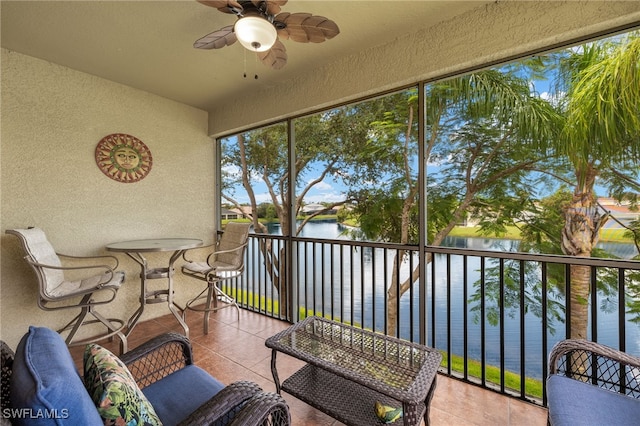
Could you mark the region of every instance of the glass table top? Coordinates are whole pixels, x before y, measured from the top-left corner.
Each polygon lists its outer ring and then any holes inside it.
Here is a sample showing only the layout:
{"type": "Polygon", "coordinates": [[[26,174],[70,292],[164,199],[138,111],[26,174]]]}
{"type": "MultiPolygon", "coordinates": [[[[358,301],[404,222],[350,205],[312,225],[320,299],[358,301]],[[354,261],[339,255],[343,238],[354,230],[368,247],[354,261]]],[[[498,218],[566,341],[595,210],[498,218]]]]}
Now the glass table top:
{"type": "Polygon", "coordinates": [[[165,251],[184,250],[199,247],[203,245],[203,241],[199,239],[185,238],[161,238],[157,239],[145,239],[124,241],[111,243],[106,246],[107,250],[111,251],[132,252],[144,252],[165,251]]]}

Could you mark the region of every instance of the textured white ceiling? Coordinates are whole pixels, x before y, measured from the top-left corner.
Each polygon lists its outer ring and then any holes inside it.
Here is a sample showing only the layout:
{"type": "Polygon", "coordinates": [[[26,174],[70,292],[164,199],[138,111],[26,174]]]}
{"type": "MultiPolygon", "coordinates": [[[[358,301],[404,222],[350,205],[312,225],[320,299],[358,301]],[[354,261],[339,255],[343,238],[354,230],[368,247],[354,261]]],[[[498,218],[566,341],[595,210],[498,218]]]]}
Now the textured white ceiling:
{"type": "Polygon", "coordinates": [[[475,8],[482,8],[487,1],[397,1],[361,0],[321,1],[291,0],[281,9],[286,12],[306,12],[331,18],[339,25],[341,33],[333,39],[319,44],[305,44],[284,40],[288,55],[288,64],[278,72],[264,66],[238,43],[219,50],[200,50],[192,47],[194,40],[235,21],[235,17],[194,1],[4,1],[0,2],[2,47],[49,61],[207,110],[223,105],[228,97],[245,93],[255,89],[254,73],[258,75],[258,84],[270,86],[285,84],[292,77],[313,71],[319,64],[387,43],[401,35],[429,27],[475,8]],[[246,69],[248,78],[242,77],[246,69]]]}

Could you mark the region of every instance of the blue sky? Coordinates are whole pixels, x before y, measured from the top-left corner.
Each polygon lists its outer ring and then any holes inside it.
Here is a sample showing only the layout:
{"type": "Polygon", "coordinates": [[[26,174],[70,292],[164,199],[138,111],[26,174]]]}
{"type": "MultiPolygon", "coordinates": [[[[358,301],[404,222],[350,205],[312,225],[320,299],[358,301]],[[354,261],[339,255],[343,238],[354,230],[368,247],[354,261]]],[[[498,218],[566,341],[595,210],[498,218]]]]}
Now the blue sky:
{"type": "MultiPolygon", "coordinates": [[[[315,184],[305,197],[305,204],[328,202],[337,202],[345,199],[347,188],[338,180],[329,175],[322,182],[315,184]]],[[[256,179],[251,183],[255,192],[256,200],[259,203],[272,201],[266,185],[261,179],[256,179]]],[[[312,164],[306,172],[302,182],[302,186],[306,186],[318,178],[322,171],[322,164],[318,164],[314,167],[312,164]]],[[[249,199],[242,187],[238,187],[234,198],[241,204],[245,204],[249,203],[249,199]]],[[[548,82],[536,82],[535,89],[543,98],[548,96],[548,82]]],[[[439,165],[430,162],[427,169],[427,173],[438,173],[439,165]]],[[[239,173],[239,169],[230,167],[225,169],[226,172],[233,174],[239,173]]],[[[417,160],[412,166],[417,173],[417,160]]],[[[228,138],[229,144],[234,138],[228,138]]]]}
{"type": "MultiPolygon", "coordinates": [[[[325,202],[334,202],[344,200],[347,188],[338,180],[329,175],[324,181],[317,184],[307,193],[304,200],[306,204],[325,202]]],[[[535,81],[531,83],[531,89],[543,99],[550,99],[550,91],[551,77],[547,80],[535,81]]],[[[272,201],[265,184],[261,180],[257,179],[252,184],[256,197],[256,201],[259,203],[272,201]]],[[[305,186],[320,176],[323,165],[319,164],[315,167],[311,166],[305,173],[301,186],[305,186]]],[[[243,188],[239,187],[236,191],[235,198],[239,203],[244,204],[250,202],[243,188]]],[[[438,164],[428,164],[427,173],[437,173],[438,168],[438,164]]],[[[602,187],[597,186],[596,191],[599,196],[607,196],[607,191],[602,187]]],[[[551,192],[557,188],[549,188],[547,192],[551,192]]],[[[226,169],[227,172],[234,172],[234,169],[226,169]]],[[[233,141],[234,138],[228,138],[227,141],[233,141]]],[[[417,170],[417,164],[415,164],[415,170],[417,170]]]]}

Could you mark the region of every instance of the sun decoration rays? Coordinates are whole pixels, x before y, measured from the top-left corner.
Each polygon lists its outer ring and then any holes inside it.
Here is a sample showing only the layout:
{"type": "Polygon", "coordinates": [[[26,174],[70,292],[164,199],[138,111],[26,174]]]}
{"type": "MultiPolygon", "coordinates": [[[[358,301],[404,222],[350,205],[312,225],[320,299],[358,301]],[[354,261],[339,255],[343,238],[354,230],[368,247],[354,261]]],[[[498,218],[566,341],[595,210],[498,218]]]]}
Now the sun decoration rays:
{"type": "Polygon", "coordinates": [[[152,167],[152,156],[148,147],[141,141],[135,137],[127,134],[116,133],[108,135],[101,139],[96,147],[95,154],[96,163],[100,169],[105,175],[114,180],[125,183],[131,183],[136,182],[144,178],[150,171],[152,167]]]}

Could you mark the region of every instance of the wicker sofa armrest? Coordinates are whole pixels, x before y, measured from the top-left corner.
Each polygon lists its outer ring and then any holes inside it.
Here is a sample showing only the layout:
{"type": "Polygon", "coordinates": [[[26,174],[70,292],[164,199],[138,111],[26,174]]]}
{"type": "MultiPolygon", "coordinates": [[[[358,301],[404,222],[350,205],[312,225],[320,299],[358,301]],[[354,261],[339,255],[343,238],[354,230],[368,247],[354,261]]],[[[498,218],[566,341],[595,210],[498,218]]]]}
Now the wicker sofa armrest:
{"type": "Polygon", "coordinates": [[[192,347],[187,337],[177,333],[170,332],[158,336],[132,350],[123,354],[120,358],[125,364],[130,371],[139,387],[142,389],[174,372],[184,368],[185,366],[193,364],[192,347]]]}
{"type": "Polygon", "coordinates": [[[252,397],[228,426],[250,426],[266,424],[276,426],[287,426],[291,424],[291,416],[288,406],[283,398],[279,394],[268,392],[262,392],[252,397]]]}
{"type": "Polygon", "coordinates": [[[219,424],[226,424],[236,426],[254,426],[260,424],[268,424],[274,426],[287,426],[292,423],[288,406],[283,398],[277,394],[263,391],[257,384],[247,381],[238,381],[227,386],[199,408],[178,426],[195,426],[219,424]]]}
{"type": "Polygon", "coordinates": [[[557,374],[569,377],[584,382],[590,383],[606,389],[625,394],[640,399],[640,358],[595,342],[578,339],[568,339],[557,343],[553,348],[549,357],[549,374],[557,374]]]}
{"type": "Polygon", "coordinates": [[[188,417],[180,423],[180,426],[196,426],[213,424],[218,421],[226,424],[243,408],[243,404],[253,396],[262,392],[262,389],[255,383],[247,381],[238,381],[227,386],[201,406],[188,417]]]}
{"type": "Polygon", "coordinates": [[[0,341],[0,357],[1,361],[0,378],[1,385],[0,388],[0,408],[3,410],[10,407],[10,387],[9,385],[13,371],[13,365],[15,354],[11,348],[3,341],[0,341]]]}

